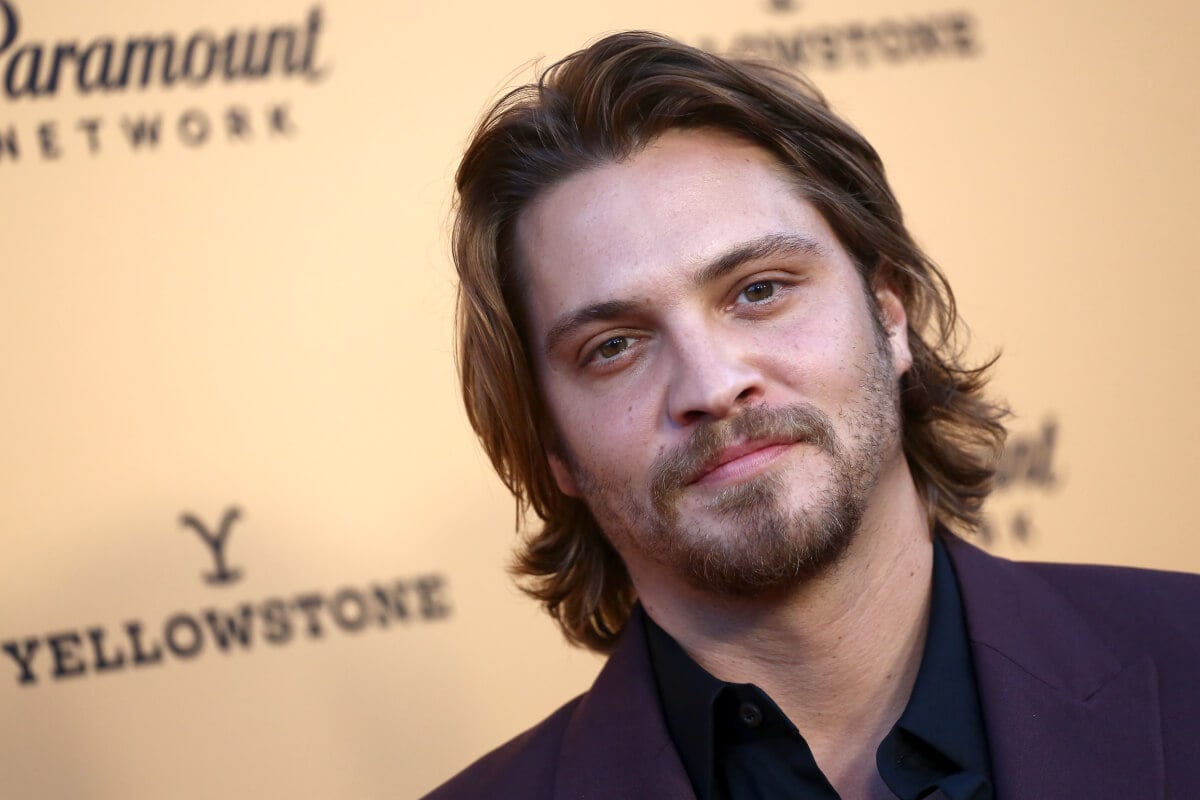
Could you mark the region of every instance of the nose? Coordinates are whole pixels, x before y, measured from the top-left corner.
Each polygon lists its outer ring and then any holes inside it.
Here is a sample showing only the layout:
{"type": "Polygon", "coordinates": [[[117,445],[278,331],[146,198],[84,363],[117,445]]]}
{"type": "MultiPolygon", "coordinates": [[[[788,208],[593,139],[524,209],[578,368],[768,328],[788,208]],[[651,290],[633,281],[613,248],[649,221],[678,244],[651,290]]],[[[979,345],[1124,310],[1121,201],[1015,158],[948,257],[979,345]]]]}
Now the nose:
{"type": "Polygon", "coordinates": [[[709,419],[720,419],[762,398],[765,387],[763,375],[726,331],[693,330],[677,342],[675,361],[667,400],[668,414],[677,425],[687,426],[709,419]]]}

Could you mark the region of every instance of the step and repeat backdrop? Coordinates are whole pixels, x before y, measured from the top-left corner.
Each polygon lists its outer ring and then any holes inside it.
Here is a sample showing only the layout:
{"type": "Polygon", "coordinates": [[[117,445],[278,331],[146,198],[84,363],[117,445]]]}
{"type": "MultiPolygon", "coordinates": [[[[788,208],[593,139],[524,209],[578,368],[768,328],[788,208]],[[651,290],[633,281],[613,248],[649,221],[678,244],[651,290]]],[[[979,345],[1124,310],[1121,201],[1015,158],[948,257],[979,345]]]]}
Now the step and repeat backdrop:
{"type": "Polygon", "coordinates": [[[1072,0],[616,0],[595,4],[222,0],[201,4],[0,0],[0,719],[0,795],[17,798],[413,798],[586,687],[601,662],[562,643],[552,623],[512,586],[504,570],[515,535],[515,509],[474,442],[458,401],[452,346],[453,277],[447,250],[452,175],[465,140],[485,105],[505,87],[605,32],[623,28],[652,28],[719,51],[753,53],[805,70],[880,149],[918,238],[951,277],[980,358],[1002,349],[994,385],[1016,414],[982,543],[1002,555],[1200,570],[1200,544],[1189,507],[1200,462],[1194,300],[1200,289],[1191,239],[1200,173],[1198,6],[1178,0],[1098,4],[1072,0]]]}

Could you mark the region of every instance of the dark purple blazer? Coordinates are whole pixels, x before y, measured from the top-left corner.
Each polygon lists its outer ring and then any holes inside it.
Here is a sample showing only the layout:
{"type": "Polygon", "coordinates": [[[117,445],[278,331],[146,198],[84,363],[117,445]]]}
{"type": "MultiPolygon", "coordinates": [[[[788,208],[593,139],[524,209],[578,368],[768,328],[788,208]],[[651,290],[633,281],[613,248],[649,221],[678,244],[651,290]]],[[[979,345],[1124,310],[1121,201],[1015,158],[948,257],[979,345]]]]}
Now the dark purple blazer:
{"type": "MultiPolygon", "coordinates": [[[[992,761],[997,800],[1135,800],[1200,798],[1200,576],[1123,568],[1012,562],[993,557],[951,536],[946,541],[959,580],[992,761]]],[[[665,727],[638,612],[591,689],[530,730],[487,755],[429,795],[430,800],[493,798],[529,800],[695,800],[687,775],[665,727]]]]}

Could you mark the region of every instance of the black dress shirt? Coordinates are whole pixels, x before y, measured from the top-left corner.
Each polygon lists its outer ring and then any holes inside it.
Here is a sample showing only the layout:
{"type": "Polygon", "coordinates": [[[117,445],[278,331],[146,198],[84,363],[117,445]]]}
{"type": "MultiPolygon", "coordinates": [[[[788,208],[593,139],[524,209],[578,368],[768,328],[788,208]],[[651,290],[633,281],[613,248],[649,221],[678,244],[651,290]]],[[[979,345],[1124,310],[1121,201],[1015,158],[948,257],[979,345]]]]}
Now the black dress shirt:
{"type": "MultiPolygon", "coordinates": [[[[699,800],[765,800],[779,798],[829,800],[839,797],[818,766],[803,736],[770,698],[755,685],[723,683],[699,666],[669,635],[647,617],[648,645],[668,728],[699,800]]],[[[957,582],[943,543],[935,535],[931,611],[924,653],[910,699],[899,720],[877,747],[876,762],[880,777],[899,800],[993,800],[989,755],[957,582]]]]}

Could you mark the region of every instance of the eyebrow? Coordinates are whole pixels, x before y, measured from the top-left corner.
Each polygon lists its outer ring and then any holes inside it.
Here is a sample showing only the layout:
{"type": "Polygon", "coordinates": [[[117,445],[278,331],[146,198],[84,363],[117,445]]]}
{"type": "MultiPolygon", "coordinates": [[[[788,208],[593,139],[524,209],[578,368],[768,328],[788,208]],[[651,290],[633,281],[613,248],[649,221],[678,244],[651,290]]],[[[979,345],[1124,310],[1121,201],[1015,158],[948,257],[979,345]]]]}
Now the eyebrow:
{"type": "MultiPolygon", "coordinates": [[[[697,270],[690,280],[696,289],[711,284],[746,263],[784,255],[824,256],[828,254],[826,246],[814,239],[802,235],[778,233],[766,235],[757,239],[735,245],[697,270]]],[[[551,353],[578,329],[592,322],[613,320],[633,313],[639,306],[637,302],[625,300],[610,300],[589,305],[563,315],[551,326],[544,339],[545,353],[551,353]]]]}
{"type": "Polygon", "coordinates": [[[803,235],[778,233],[766,235],[760,238],[737,245],[717,257],[697,271],[692,279],[693,287],[700,288],[718,280],[745,263],[781,256],[800,255],[821,257],[829,255],[827,247],[816,240],[803,235]]]}
{"type": "Polygon", "coordinates": [[[567,338],[571,336],[577,329],[595,321],[606,321],[625,316],[633,312],[638,305],[632,301],[612,300],[590,305],[560,317],[547,333],[545,339],[545,352],[551,353],[567,338]]]}

